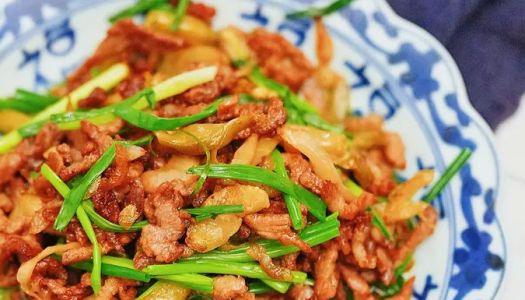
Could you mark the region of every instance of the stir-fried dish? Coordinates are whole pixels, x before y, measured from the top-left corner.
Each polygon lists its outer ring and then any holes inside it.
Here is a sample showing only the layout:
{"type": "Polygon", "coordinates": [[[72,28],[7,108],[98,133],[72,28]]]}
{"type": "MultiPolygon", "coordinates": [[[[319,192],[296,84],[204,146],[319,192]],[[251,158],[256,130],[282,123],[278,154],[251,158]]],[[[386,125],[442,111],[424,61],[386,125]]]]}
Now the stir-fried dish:
{"type": "Polygon", "coordinates": [[[434,170],[422,170],[403,181],[396,172],[406,167],[405,147],[399,134],[385,129],[380,115],[357,116],[351,112],[348,82],[330,67],[334,49],[321,17],[351,2],[341,0],[327,7],[292,14],[288,17],[314,18],[317,57],[314,63],[281,35],[259,28],[248,32],[234,26],[213,30],[211,25],[216,8],[188,1],[142,0],[111,18],[113,24],[93,55],[63,82],[44,95],[20,89],[13,97],[0,102],[0,130],[4,131],[0,145],[0,298],[13,299],[410,299],[415,278],[407,274],[415,263],[412,255],[420,243],[433,233],[438,217],[431,203],[471,154],[465,149],[434,184],[434,170]],[[421,200],[413,198],[427,185],[432,185],[421,200]],[[130,19],[137,14],[144,14],[143,25],[130,19]]]}

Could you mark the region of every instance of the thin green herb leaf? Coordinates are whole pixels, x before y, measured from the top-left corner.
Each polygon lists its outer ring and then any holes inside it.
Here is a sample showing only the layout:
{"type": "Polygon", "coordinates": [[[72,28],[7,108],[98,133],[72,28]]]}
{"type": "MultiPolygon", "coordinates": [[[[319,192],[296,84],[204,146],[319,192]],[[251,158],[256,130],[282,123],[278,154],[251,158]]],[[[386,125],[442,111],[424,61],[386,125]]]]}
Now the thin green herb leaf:
{"type": "Polygon", "coordinates": [[[454,176],[466,163],[472,154],[472,152],[469,148],[464,148],[454,160],[446,169],[445,171],[428,193],[422,200],[427,203],[431,203],[441,192],[454,176]]]}
{"type": "Polygon", "coordinates": [[[374,208],[370,208],[370,213],[372,217],[371,223],[377,228],[378,228],[383,235],[384,235],[387,240],[393,240],[393,237],[390,231],[384,222],[382,218],[377,212],[374,208]]]}
{"type": "Polygon", "coordinates": [[[58,98],[53,96],[47,95],[43,95],[26,90],[22,89],[17,89],[13,97],[5,100],[0,101],[0,110],[5,109],[10,109],[30,114],[40,112],[48,106],[56,102],[58,98]]]}
{"type": "Polygon", "coordinates": [[[301,125],[307,125],[324,130],[345,134],[348,138],[352,138],[351,134],[347,132],[342,128],[331,124],[324,120],[314,106],[294,93],[286,86],[265,76],[258,67],[254,67],[249,76],[250,80],[255,83],[255,84],[276,92],[282,100],[287,112],[287,116],[288,122],[301,125]]]}
{"type": "Polygon", "coordinates": [[[182,20],[182,19],[186,13],[187,8],[190,2],[190,0],[179,0],[174,10],[174,19],[171,28],[174,32],[175,31],[177,30],[182,20]]]}
{"type": "Polygon", "coordinates": [[[248,284],[249,292],[250,292],[257,295],[273,292],[274,290],[263,282],[259,280],[258,280],[248,284]]]}
{"type": "MultiPolygon", "coordinates": [[[[129,279],[144,282],[148,282],[151,280],[151,276],[143,272],[137,270],[119,266],[103,263],[101,265],[101,273],[106,276],[111,276],[129,279]]],[[[90,261],[86,261],[69,265],[74,268],[79,269],[86,271],[92,272],[93,267],[93,263],[90,261]]]]}
{"type": "Polygon", "coordinates": [[[83,208],[79,206],[76,210],[76,214],[77,218],[85,232],[93,247],[92,262],[93,267],[91,271],[91,284],[93,289],[96,295],[100,291],[101,287],[101,249],[96,237],[95,233],[89,218],[83,208]]]}
{"type": "MultiPolygon", "coordinates": [[[[30,123],[21,127],[17,130],[18,134],[23,138],[34,136],[38,133],[45,123],[45,121],[37,121],[39,122],[30,123]]],[[[4,138],[6,137],[1,137],[4,138]]]]}
{"type": "MultiPolygon", "coordinates": [[[[101,287],[101,250],[91,223],[88,216],[82,207],[77,207],[76,212],[77,218],[85,232],[93,247],[93,255],[92,253],[93,260],[92,265],[93,265],[91,277],[91,283],[93,289],[97,294],[101,287]]],[[[47,164],[43,164],[41,168],[42,176],[47,179],[64,198],[68,196],[70,192],[69,188],[51,168],[47,164]]]]}
{"type": "MultiPolygon", "coordinates": [[[[187,135],[196,141],[203,150],[205,154],[206,160],[204,165],[205,169],[203,173],[201,174],[200,175],[198,180],[195,185],[191,195],[193,196],[200,192],[207,178],[207,176],[211,159],[211,154],[208,145],[203,142],[203,141],[193,134],[187,131],[180,129],[180,133],[181,132],[187,135]]],[[[206,216],[202,216],[197,218],[197,221],[201,221],[207,218],[211,218],[213,216],[210,215],[206,216]]]]}
{"type": "Polygon", "coordinates": [[[92,202],[90,200],[82,201],[82,206],[92,221],[100,228],[106,231],[122,233],[129,232],[134,232],[139,231],[145,226],[150,223],[145,220],[137,222],[128,228],[124,228],[123,226],[113,223],[101,216],[94,210],[92,202]]]}
{"type": "Polygon", "coordinates": [[[268,286],[274,290],[282,294],[286,293],[290,287],[291,285],[291,283],[290,282],[286,282],[273,280],[268,280],[262,279],[261,281],[268,286]]]}
{"type": "Polygon", "coordinates": [[[406,271],[408,266],[412,259],[412,255],[407,255],[398,267],[395,268],[394,273],[394,277],[397,278],[395,282],[389,285],[385,285],[381,282],[377,282],[372,284],[373,291],[383,297],[392,297],[400,292],[405,282],[403,275],[406,271]]]}
{"type": "Polygon", "coordinates": [[[407,255],[403,260],[400,265],[395,268],[394,272],[394,276],[397,277],[401,276],[406,272],[409,265],[412,260],[412,255],[407,255]]]}
{"type": "Polygon", "coordinates": [[[109,20],[112,23],[124,18],[129,18],[139,14],[142,14],[160,6],[162,6],[168,3],[168,0],[139,0],[137,3],[125,9],[110,17],[109,20]]]}
{"type": "Polygon", "coordinates": [[[156,282],[141,293],[140,294],[140,290],[137,290],[138,297],[135,298],[135,300],[141,300],[146,299],[147,295],[148,296],[154,292],[158,289],[161,288],[162,280],[161,282],[160,280],[156,282]]]}
{"type": "Polygon", "coordinates": [[[416,218],[411,218],[406,221],[407,227],[408,227],[410,231],[411,230],[415,229],[417,225],[416,218]]]}
{"type": "Polygon", "coordinates": [[[16,288],[12,287],[14,288],[0,288],[0,300],[8,300],[13,299],[12,296],[13,293],[19,290],[16,288]]]}
{"type": "MultiPolygon", "coordinates": [[[[208,176],[213,178],[232,179],[258,183],[266,185],[278,190],[283,193],[294,196],[298,201],[305,205],[311,214],[319,220],[324,220],[326,216],[326,205],[319,197],[288,179],[288,180],[277,174],[263,168],[248,165],[228,164],[211,164],[207,170],[208,176]]],[[[188,172],[191,174],[201,175],[207,169],[203,166],[189,168],[188,172]]]]}
{"type": "Polygon", "coordinates": [[[265,280],[257,280],[248,284],[249,290],[250,292],[255,294],[258,295],[262,294],[276,291],[282,294],[286,293],[289,288],[290,288],[291,284],[288,282],[284,282],[265,280]]]}
{"type": "Polygon", "coordinates": [[[176,75],[165,80],[151,88],[146,88],[121,102],[102,108],[85,111],[80,111],[56,114],[50,116],[51,121],[58,124],[59,128],[63,130],[70,130],[79,129],[81,120],[87,120],[96,124],[102,124],[110,122],[115,118],[114,112],[118,108],[129,107],[139,111],[157,102],[164,100],[171,96],[178,94],[187,90],[192,87],[209,81],[213,79],[217,72],[217,67],[213,66],[209,67],[205,67],[176,75]]]}
{"type": "MultiPolygon", "coordinates": [[[[300,230],[304,228],[304,224],[301,211],[300,206],[297,199],[295,199],[292,195],[288,194],[284,194],[284,200],[288,210],[292,223],[293,228],[296,230],[300,230]]],[[[274,150],[271,155],[273,161],[275,166],[275,173],[276,173],[289,181],[289,178],[285,167],[284,160],[281,154],[278,150],[274,150]]]]}
{"type": "Polygon", "coordinates": [[[218,99],[200,112],[189,116],[174,118],[162,118],[149,113],[138,110],[128,105],[117,105],[113,113],[118,116],[137,127],[151,131],[159,131],[172,130],[194,123],[210,116],[216,113],[219,106],[225,99],[218,99]]]}
{"type": "Polygon", "coordinates": [[[238,99],[239,104],[245,104],[252,103],[259,104],[263,104],[267,102],[266,100],[262,100],[254,97],[254,96],[247,94],[240,94],[239,97],[239,101],[238,99]]]}
{"type": "Polygon", "coordinates": [[[49,121],[49,116],[65,111],[68,104],[76,106],[79,100],[86,98],[95,88],[99,87],[107,91],[116,85],[129,74],[129,69],[127,65],[122,63],[118,63],[110,67],[97,77],[88,81],[62,98],[35,115],[34,115],[32,119],[23,125],[25,129],[21,130],[14,130],[2,136],[0,140],[0,154],[5,153],[14,147],[23,140],[27,136],[35,135],[44,123],[49,121]],[[36,124],[40,125],[35,128],[32,124],[36,124]],[[34,130],[28,130],[32,128],[34,130]]]}
{"type": "Polygon", "coordinates": [[[286,17],[290,19],[307,18],[312,18],[324,16],[331,14],[341,9],[350,4],[353,0],[338,0],[324,7],[318,8],[311,8],[301,11],[286,14],[286,17]]]}
{"type": "Polygon", "coordinates": [[[209,214],[202,214],[198,215],[194,217],[197,222],[201,222],[207,219],[209,219],[214,217],[217,215],[209,214]]]}
{"type": "Polygon", "coordinates": [[[154,138],[154,136],[150,134],[149,135],[145,135],[145,136],[135,140],[121,141],[119,143],[125,146],[130,145],[139,146],[143,146],[151,144],[151,143],[154,138]]]}
{"type": "MultiPolygon", "coordinates": [[[[100,228],[107,231],[120,233],[140,231],[143,227],[150,223],[146,220],[141,221],[134,223],[131,227],[127,228],[114,223],[106,219],[100,215],[94,210],[92,202],[89,200],[85,200],[81,202],[83,208],[91,220],[100,228]]],[[[201,221],[205,219],[213,217],[219,214],[232,213],[239,213],[244,211],[244,207],[241,205],[226,205],[222,206],[207,206],[207,207],[184,209],[189,213],[196,216],[197,221],[201,221]]]]}
{"type": "Polygon", "coordinates": [[[115,158],[116,150],[115,144],[112,144],[100,157],[84,176],[80,184],[73,188],[64,200],[60,211],[55,221],[54,226],[55,229],[61,231],[68,225],[77,208],[80,204],[89,188],[96,179],[108,168],[115,158]]]}
{"type": "Polygon", "coordinates": [[[187,212],[193,215],[213,214],[214,215],[221,214],[236,213],[240,213],[244,212],[244,206],[242,205],[209,205],[211,206],[206,206],[195,208],[189,208],[183,209],[187,212]]]}
{"type": "MultiPolygon", "coordinates": [[[[300,238],[310,246],[313,247],[339,236],[339,226],[340,224],[337,218],[337,214],[332,214],[326,218],[326,221],[313,224],[306,227],[299,235],[300,238]]],[[[207,260],[215,260],[237,262],[249,262],[255,260],[245,252],[249,247],[248,243],[230,251],[215,250],[205,253],[199,254],[201,253],[195,254],[187,258],[179,260],[182,262],[185,261],[192,261],[204,259],[207,260]]],[[[286,246],[275,240],[259,240],[256,243],[264,247],[267,254],[273,258],[300,251],[297,247],[290,245],[286,246]]]]}
{"type": "Polygon", "coordinates": [[[200,292],[211,293],[213,290],[213,278],[204,275],[198,274],[189,273],[185,274],[180,274],[166,275],[156,276],[154,277],[162,280],[171,281],[183,286],[200,292]]]}
{"type": "MultiPolygon", "coordinates": [[[[224,274],[244,276],[250,278],[275,280],[266,273],[258,264],[246,263],[239,263],[227,261],[207,260],[202,259],[195,261],[179,262],[171,264],[155,265],[151,265],[145,268],[144,272],[154,276],[165,275],[171,275],[189,273],[224,274]]],[[[306,273],[302,272],[292,271],[291,274],[290,282],[299,283],[303,283],[306,279],[306,273]]]]}
{"type": "Polygon", "coordinates": [[[48,180],[54,188],[58,191],[61,196],[65,198],[69,194],[70,190],[70,189],[54,171],[45,163],[41,166],[41,172],[42,176],[48,180]]]}

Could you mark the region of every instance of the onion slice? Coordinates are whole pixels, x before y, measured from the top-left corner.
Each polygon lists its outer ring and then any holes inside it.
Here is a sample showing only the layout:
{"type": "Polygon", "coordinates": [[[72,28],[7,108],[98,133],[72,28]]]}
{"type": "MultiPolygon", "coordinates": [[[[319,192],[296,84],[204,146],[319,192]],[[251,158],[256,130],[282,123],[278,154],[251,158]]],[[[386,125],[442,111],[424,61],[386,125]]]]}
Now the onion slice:
{"type": "Polygon", "coordinates": [[[31,259],[23,263],[18,270],[17,275],[17,280],[19,283],[22,290],[27,294],[38,299],[40,298],[30,287],[30,282],[32,275],[34,269],[39,261],[55,253],[62,253],[69,250],[80,247],[80,244],[76,242],[60,245],[50,246],[46,248],[37,255],[31,259]]]}

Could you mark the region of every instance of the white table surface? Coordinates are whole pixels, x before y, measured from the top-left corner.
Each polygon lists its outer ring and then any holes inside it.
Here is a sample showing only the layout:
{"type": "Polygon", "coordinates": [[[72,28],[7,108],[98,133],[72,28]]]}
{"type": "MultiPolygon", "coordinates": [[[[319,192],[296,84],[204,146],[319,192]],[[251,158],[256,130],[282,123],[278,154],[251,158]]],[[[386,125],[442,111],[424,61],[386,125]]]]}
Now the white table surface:
{"type": "Polygon", "coordinates": [[[525,299],[523,291],[525,283],[525,167],[525,94],[522,99],[520,107],[517,112],[497,129],[496,134],[496,141],[498,148],[503,169],[503,181],[502,192],[496,205],[496,211],[503,225],[508,251],[508,258],[506,264],[506,273],[501,290],[497,299],[525,299]]]}

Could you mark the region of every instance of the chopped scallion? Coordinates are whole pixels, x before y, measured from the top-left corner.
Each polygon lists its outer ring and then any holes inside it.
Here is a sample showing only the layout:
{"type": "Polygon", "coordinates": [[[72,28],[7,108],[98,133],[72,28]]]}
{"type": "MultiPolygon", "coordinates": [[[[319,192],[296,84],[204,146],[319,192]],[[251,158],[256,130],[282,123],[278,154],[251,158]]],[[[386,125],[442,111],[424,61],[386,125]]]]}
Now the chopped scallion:
{"type": "MultiPolygon", "coordinates": [[[[244,276],[250,278],[273,280],[276,280],[269,276],[258,264],[250,263],[238,263],[225,260],[224,261],[199,259],[195,261],[191,261],[179,262],[171,264],[155,265],[151,265],[145,268],[144,272],[154,276],[165,275],[171,275],[189,273],[220,274],[226,274],[244,276]]],[[[291,275],[290,282],[299,283],[303,283],[307,277],[305,272],[291,271],[291,275]]]]}
{"type": "Polygon", "coordinates": [[[424,202],[431,203],[441,192],[444,188],[450,181],[455,174],[463,167],[468,160],[472,154],[472,152],[469,148],[464,148],[454,160],[446,169],[445,171],[428,193],[423,199],[424,202]]]}
{"type": "MultiPolygon", "coordinates": [[[[288,210],[292,223],[293,228],[296,230],[301,230],[304,226],[301,210],[300,206],[297,199],[295,199],[293,195],[288,194],[284,194],[284,200],[288,210]]],[[[279,175],[288,180],[289,178],[285,166],[283,158],[281,154],[278,150],[274,150],[271,155],[275,166],[275,172],[279,175]]]]}
{"type": "Polygon", "coordinates": [[[258,183],[266,185],[285,193],[293,196],[300,202],[305,205],[311,214],[319,220],[324,220],[326,216],[326,204],[316,195],[288,179],[288,180],[275,173],[263,168],[253,166],[236,164],[210,164],[207,171],[205,166],[201,166],[193,167],[188,170],[189,173],[199,175],[206,171],[208,172],[208,176],[212,178],[232,179],[258,183]]]}
{"type": "Polygon", "coordinates": [[[83,177],[79,184],[72,189],[71,190],[64,199],[62,206],[54,224],[54,228],[59,231],[64,229],[68,225],[76,210],[79,206],[89,188],[98,177],[108,168],[115,158],[116,148],[115,144],[112,144],[100,157],[83,177]]]}
{"type": "Polygon", "coordinates": [[[324,16],[331,14],[341,9],[350,4],[353,0],[338,0],[324,7],[318,8],[311,8],[301,11],[286,14],[286,17],[291,19],[306,18],[312,18],[324,16]]]}

